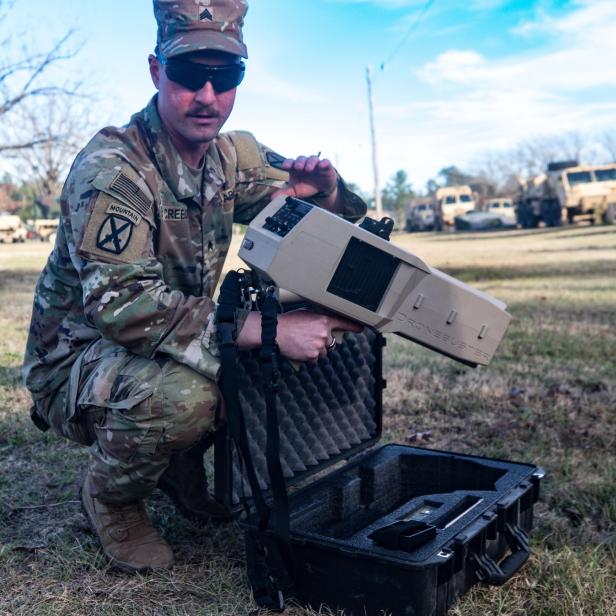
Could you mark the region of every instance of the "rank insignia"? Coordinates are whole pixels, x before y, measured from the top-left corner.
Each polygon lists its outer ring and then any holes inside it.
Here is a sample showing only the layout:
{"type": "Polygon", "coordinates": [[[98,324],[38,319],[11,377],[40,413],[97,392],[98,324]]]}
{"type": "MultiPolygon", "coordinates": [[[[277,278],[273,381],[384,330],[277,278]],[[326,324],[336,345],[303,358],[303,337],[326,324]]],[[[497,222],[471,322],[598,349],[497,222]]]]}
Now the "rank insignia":
{"type": "Polygon", "coordinates": [[[114,215],[110,215],[105,218],[98,231],[96,242],[96,247],[106,252],[117,255],[121,254],[128,246],[134,226],[132,222],[122,217],[114,215]]]}

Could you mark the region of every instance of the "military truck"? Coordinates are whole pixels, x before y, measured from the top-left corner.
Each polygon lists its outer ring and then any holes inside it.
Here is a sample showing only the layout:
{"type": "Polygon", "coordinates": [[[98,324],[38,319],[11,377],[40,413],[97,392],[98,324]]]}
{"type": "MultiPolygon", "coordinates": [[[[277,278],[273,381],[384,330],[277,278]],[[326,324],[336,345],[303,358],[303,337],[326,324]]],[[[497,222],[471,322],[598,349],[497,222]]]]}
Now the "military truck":
{"type": "Polygon", "coordinates": [[[616,163],[605,165],[581,165],[575,160],[548,163],[547,172],[520,184],[520,193],[517,200],[517,221],[525,228],[535,228],[541,222],[550,227],[587,220],[593,223],[602,221],[607,224],[616,223],[616,163]]]}
{"type": "Polygon", "coordinates": [[[41,241],[48,241],[52,243],[55,242],[57,231],[59,224],[59,219],[37,219],[33,221],[33,228],[36,235],[41,241]]]}
{"type": "Polygon", "coordinates": [[[15,215],[0,215],[0,242],[5,243],[11,243],[24,242],[27,236],[27,229],[19,217],[15,215]]]}
{"type": "Polygon", "coordinates": [[[476,209],[476,205],[472,191],[469,186],[464,185],[460,186],[453,186],[438,188],[434,197],[435,212],[442,222],[442,225],[454,226],[455,217],[476,209]]]}

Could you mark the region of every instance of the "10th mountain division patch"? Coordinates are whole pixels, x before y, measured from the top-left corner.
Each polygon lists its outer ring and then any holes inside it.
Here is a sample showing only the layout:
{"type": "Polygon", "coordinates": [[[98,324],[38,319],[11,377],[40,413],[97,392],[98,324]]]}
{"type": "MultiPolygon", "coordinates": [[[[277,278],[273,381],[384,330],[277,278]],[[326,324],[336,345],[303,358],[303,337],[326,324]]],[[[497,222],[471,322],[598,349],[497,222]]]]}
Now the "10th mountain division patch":
{"type": "Polygon", "coordinates": [[[99,192],[94,202],[91,215],[87,224],[81,244],[77,251],[87,258],[104,261],[127,263],[134,263],[143,258],[143,253],[150,235],[150,225],[144,223],[141,211],[137,211],[134,204],[127,202],[123,202],[104,192],[99,192]]]}
{"type": "Polygon", "coordinates": [[[100,249],[113,254],[118,255],[124,251],[130,242],[134,225],[130,220],[116,215],[109,215],[100,226],[97,236],[96,246],[100,249]]]}

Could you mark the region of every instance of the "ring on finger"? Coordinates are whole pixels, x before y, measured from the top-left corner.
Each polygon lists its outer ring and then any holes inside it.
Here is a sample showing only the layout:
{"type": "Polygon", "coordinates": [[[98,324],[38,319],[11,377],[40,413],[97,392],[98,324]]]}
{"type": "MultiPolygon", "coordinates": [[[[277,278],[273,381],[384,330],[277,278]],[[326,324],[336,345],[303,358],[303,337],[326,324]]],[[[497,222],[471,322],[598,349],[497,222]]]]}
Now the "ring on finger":
{"type": "Polygon", "coordinates": [[[331,335],[331,340],[328,344],[326,348],[329,351],[333,350],[336,346],[337,342],[335,336],[331,335]]]}

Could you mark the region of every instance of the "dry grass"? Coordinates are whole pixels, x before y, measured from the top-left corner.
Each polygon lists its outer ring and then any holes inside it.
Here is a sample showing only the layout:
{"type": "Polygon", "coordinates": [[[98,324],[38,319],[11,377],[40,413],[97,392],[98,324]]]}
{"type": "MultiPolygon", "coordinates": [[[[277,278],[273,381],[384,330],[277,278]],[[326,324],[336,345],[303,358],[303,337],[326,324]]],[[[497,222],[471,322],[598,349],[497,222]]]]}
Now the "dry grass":
{"type": "MultiPolygon", "coordinates": [[[[616,230],[606,227],[577,228],[480,234],[398,235],[393,240],[435,265],[506,301],[514,318],[506,340],[491,367],[473,371],[404,341],[390,337],[386,351],[385,440],[533,462],[548,471],[533,533],[533,556],[524,570],[502,589],[476,587],[451,610],[457,616],[485,615],[616,615],[616,425],[614,418],[616,395],[616,230]]],[[[28,422],[28,396],[20,383],[19,368],[26,335],[33,286],[44,259],[45,245],[0,246],[0,614],[94,614],[245,615],[253,610],[245,580],[241,535],[236,525],[196,530],[177,516],[165,497],[157,493],[149,503],[154,519],[176,551],[178,563],[171,572],[128,577],[108,569],[74,499],[87,452],[46,432],[44,436],[28,422]]],[[[293,616],[316,614],[296,607],[286,612],[293,616]]]]}

